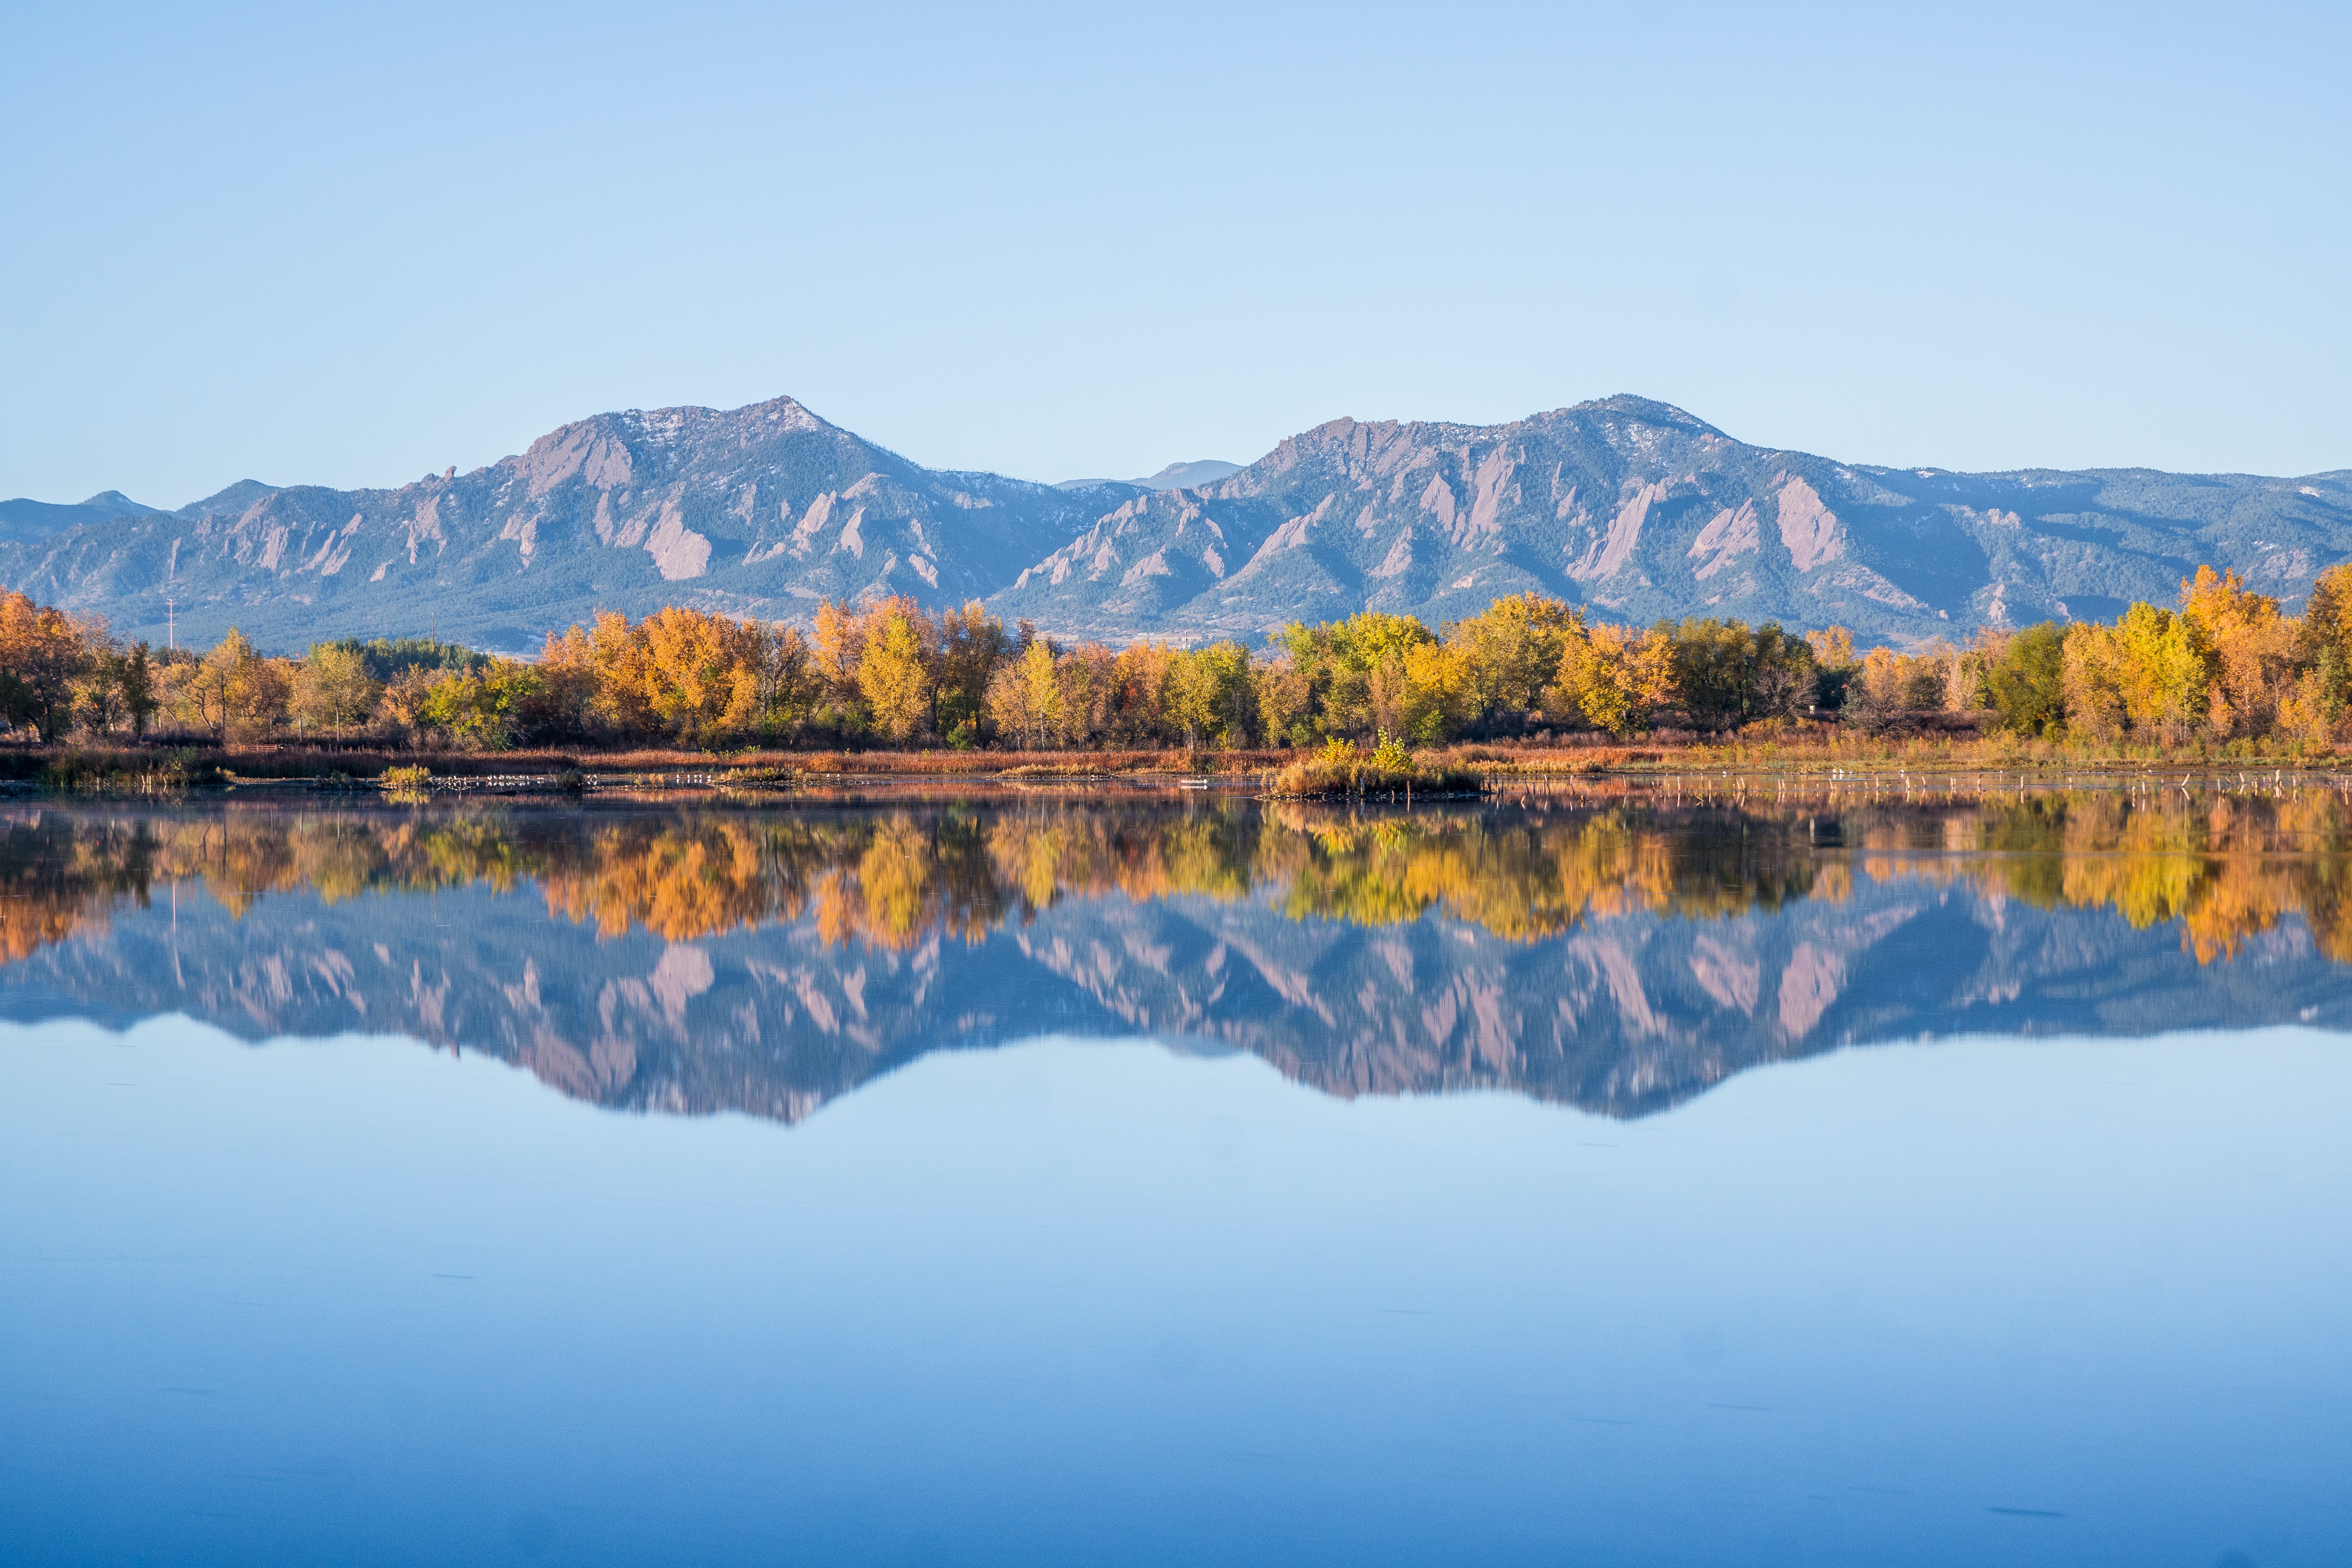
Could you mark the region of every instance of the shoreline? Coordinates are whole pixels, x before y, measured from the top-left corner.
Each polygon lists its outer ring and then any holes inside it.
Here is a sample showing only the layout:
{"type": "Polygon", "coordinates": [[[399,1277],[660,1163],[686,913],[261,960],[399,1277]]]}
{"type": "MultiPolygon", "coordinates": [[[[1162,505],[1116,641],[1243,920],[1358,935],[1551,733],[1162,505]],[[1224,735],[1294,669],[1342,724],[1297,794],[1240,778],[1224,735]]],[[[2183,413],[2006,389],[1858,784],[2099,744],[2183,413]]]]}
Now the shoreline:
{"type": "Polygon", "coordinates": [[[1980,799],[2125,794],[2137,796],[2352,795],[2352,772],[2338,763],[2071,762],[2041,765],[1847,766],[1769,764],[1684,757],[1634,764],[1567,769],[1482,768],[1475,788],[1376,788],[1360,792],[1282,794],[1272,768],[1200,775],[1175,769],[1022,773],[1009,770],[798,772],[741,776],[724,767],[669,770],[448,773],[392,782],[348,775],[226,773],[197,784],[161,781],[146,775],[89,775],[64,786],[37,779],[0,778],[0,803],[236,801],[240,804],[417,807],[483,801],[625,805],[696,805],[755,809],[905,802],[1055,800],[1175,804],[1245,799],[1271,805],[1438,812],[1497,804],[1735,805],[1980,799]]]}

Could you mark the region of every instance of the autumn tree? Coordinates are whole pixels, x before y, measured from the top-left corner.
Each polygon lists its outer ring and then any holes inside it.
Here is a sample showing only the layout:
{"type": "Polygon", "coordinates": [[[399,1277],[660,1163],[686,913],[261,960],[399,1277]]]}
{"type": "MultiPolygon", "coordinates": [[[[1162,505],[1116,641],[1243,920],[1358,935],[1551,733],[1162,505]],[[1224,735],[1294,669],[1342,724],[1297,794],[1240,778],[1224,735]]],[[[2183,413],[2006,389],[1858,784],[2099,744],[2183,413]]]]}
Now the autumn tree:
{"type": "Polygon", "coordinates": [[[1019,656],[1003,661],[992,675],[984,699],[987,715],[1001,735],[1010,736],[1017,746],[1040,747],[1059,731],[1063,707],[1063,691],[1051,643],[1034,639],[1019,656]]]}
{"type": "Polygon", "coordinates": [[[90,651],[82,628],[53,606],[39,605],[23,593],[0,590],[0,670],[10,679],[0,695],[11,722],[30,724],[44,741],[55,741],[72,724],[75,683],[87,668],[90,651]]]}
{"type": "Polygon", "coordinates": [[[1197,748],[1203,742],[1224,748],[1247,744],[1252,721],[1248,654],[1237,642],[1226,641],[1179,653],[1171,659],[1165,679],[1163,704],[1169,721],[1181,734],[1187,749],[1197,748]]]}
{"type": "Polygon", "coordinates": [[[230,738],[247,739],[265,734],[286,716],[293,689],[291,661],[264,657],[239,630],[235,627],[173,682],[177,721],[230,738]]]}
{"type": "Polygon", "coordinates": [[[1570,639],[1554,689],[1544,697],[1546,710],[1579,711],[1594,726],[1622,739],[1646,731],[1657,712],[1676,700],[1674,640],[1664,628],[1596,626],[1570,639]]]}
{"type": "MultiPolygon", "coordinates": [[[[1450,637],[1445,642],[1419,644],[1407,652],[1401,667],[1404,680],[1402,708],[1395,722],[1384,727],[1422,744],[1439,744],[1457,734],[1475,713],[1489,718],[1503,711],[1520,716],[1537,704],[1545,687],[1480,685],[1475,648],[1450,637]]],[[[1546,686],[1556,677],[1559,660],[1556,653],[1547,660],[1536,661],[1547,669],[1546,686]]],[[[1516,682],[1536,667],[1532,666],[1511,679],[1516,682]]]]}
{"type": "Polygon", "coordinates": [[[2277,599],[2248,591],[2236,572],[2216,574],[2210,566],[2200,566],[2194,578],[2181,583],[2181,614],[2193,628],[2208,664],[2207,724],[2217,738],[2265,733],[2273,727],[2280,701],[2292,691],[2301,672],[2297,658],[2300,628],[2294,621],[2283,617],[2277,599]]]}
{"type": "Polygon", "coordinates": [[[824,693],[820,717],[838,729],[863,730],[866,721],[858,679],[866,634],[866,617],[850,602],[836,604],[829,599],[821,602],[816,612],[811,644],[811,664],[824,693]]]}
{"type": "Polygon", "coordinates": [[[1267,745],[1303,744],[1310,738],[1305,724],[1312,697],[1308,682],[1287,653],[1277,653],[1270,658],[1253,661],[1252,676],[1255,689],[1254,695],[1263,742],[1267,745]]]}
{"type": "Polygon", "coordinates": [[[937,656],[932,625],[912,600],[896,597],[878,604],[867,616],[856,673],[856,686],[876,727],[901,747],[919,729],[930,713],[936,679],[937,656]]]}
{"type": "Polygon", "coordinates": [[[344,644],[318,644],[311,647],[294,675],[292,710],[307,723],[341,733],[351,724],[364,721],[373,711],[382,693],[382,685],[371,677],[363,653],[344,644]]]}
{"type": "Polygon", "coordinates": [[[748,728],[757,715],[765,639],[757,626],[668,605],[648,616],[635,630],[644,651],[635,666],[646,708],[655,720],[680,738],[697,743],[748,728]]]}
{"type": "Polygon", "coordinates": [[[1057,700],[1047,714],[1050,736],[1061,744],[1081,746],[1100,743],[1113,735],[1118,719],[1118,704],[1124,688],[1120,655],[1103,644],[1083,643],[1055,656],[1053,672],[1057,700]]]}
{"type": "Polygon", "coordinates": [[[1128,746],[1154,746],[1163,743],[1172,732],[1164,710],[1169,676],[1177,650],[1164,643],[1139,639],[1116,653],[1108,668],[1100,733],[1116,743],[1128,746]]]}
{"type": "MultiPolygon", "coordinates": [[[[1538,703],[1542,691],[1555,684],[1569,644],[1582,630],[1582,612],[1559,599],[1530,592],[1496,599],[1482,613],[1447,626],[1444,638],[1454,656],[1446,667],[1423,662],[1423,676],[1433,676],[1444,667],[1447,679],[1438,684],[1460,683],[1456,705],[1463,720],[1477,724],[1490,736],[1497,720],[1519,721],[1538,703]]],[[[1422,718],[1437,710],[1437,705],[1425,701],[1415,704],[1422,718]]],[[[1441,738],[1433,732],[1423,739],[1441,738]]]]}
{"type": "Polygon", "coordinates": [[[524,723],[536,734],[551,740],[588,736],[604,727],[604,717],[599,706],[599,678],[591,634],[576,624],[561,633],[547,633],[537,665],[541,679],[539,689],[525,708],[524,723]]]}
{"type": "Polygon", "coordinates": [[[2131,734],[2150,734],[2168,742],[2182,739],[2209,713],[2210,677],[2207,648],[2197,624],[2185,616],[2146,604],[2135,604],[2115,626],[2077,623],[2068,632],[2063,651],[2063,693],[2070,726],[2095,739],[2111,741],[2131,734]]]}

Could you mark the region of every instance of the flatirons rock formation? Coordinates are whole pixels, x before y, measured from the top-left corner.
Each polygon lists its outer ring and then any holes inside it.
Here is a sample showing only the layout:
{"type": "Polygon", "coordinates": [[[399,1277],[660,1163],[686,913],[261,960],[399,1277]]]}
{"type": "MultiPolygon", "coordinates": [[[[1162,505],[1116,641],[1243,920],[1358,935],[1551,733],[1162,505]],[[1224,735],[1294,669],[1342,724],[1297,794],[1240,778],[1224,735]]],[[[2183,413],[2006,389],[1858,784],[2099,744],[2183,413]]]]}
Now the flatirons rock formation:
{"type": "Polygon", "coordinates": [[[1289,618],[1324,619],[1365,607],[1416,615],[1433,625],[1480,610],[1496,595],[1532,589],[1591,605],[1597,618],[1635,623],[1696,613],[1811,627],[1835,623],[1877,637],[1913,641],[1979,625],[2110,616],[2135,598],[2170,603],[2181,577],[2204,562],[2236,567],[2265,592],[2299,597],[2316,571],[2352,553],[2352,473],[2290,480],[2132,470],[1979,475],[1862,467],[1748,446],[1671,405],[1619,396],[1497,426],[1337,420],[1291,438],[1237,476],[1196,489],[1135,497],[1022,575],[998,604],[1043,625],[1107,635],[1246,636],[1289,618]]]}
{"type": "Polygon", "coordinates": [[[935,605],[976,598],[1062,637],[1250,637],[1286,620],[1380,608],[1444,623],[1521,589],[1562,595],[1612,621],[1714,614],[1804,628],[1842,623],[1869,639],[1911,642],[1992,624],[2111,616],[2135,598],[2168,603],[2199,563],[2236,568],[2261,590],[2296,601],[2319,570],[2352,555],[2352,470],[2289,479],[2115,470],[1979,475],[1866,467],[1747,445],[1671,405],[1623,395],[1494,426],[1339,419],[1288,439],[1248,468],[1202,482],[1193,476],[1225,465],[1176,465],[1150,479],[1059,486],[923,468],[823,421],[789,397],[727,412],[691,407],[605,415],[564,426],[497,465],[379,491],[240,483],[179,511],[89,515],[57,532],[0,533],[0,581],[78,611],[104,613],[121,633],[159,638],[174,598],[184,640],[207,642],[234,623],[268,647],[297,649],[319,637],[425,632],[513,651],[604,606],[640,615],[668,603],[804,625],[821,598],[905,592],[935,605]]]}
{"type": "Polygon", "coordinates": [[[504,651],[533,648],[544,633],[612,607],[640,616],[670,602],[771,620],[807,621],[820,599],[900,592],[941,604],[987,596],[1135,488],[1106,499],[987,474],[928,470],[820,419],[790,398],[725,412],[692,407],[605,415],[556,429],[522,454],[467,474],[442,473],[389,491],[239,484],[178,511],[113,520],[0,553],[0,580],[69,608],[106,613],[119,633],[162,639],[167,595],[176,599],[181,640],[207,642],[235,624],[265,646],[297,649],[320,637],[437,634],[504,651]]]}

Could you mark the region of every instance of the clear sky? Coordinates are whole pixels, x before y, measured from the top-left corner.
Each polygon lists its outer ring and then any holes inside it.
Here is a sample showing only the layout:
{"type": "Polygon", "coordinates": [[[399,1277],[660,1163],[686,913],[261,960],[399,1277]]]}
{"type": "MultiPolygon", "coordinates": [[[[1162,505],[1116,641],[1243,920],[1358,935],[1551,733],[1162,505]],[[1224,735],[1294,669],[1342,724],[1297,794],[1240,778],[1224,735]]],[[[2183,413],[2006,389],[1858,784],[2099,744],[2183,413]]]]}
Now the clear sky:
{"type": "Polygon", "coordinates": [[[524,7],[16,6],[0,72],[0,493],[68,501],[106,487],[173,507],[241,478],[359,487],[493,461],[567,419],[622,406],[736,405],[781,394],[920,462],[1041,478],[1142,474],[1180,458],[1253,458],[1286,435],[1339,415],[1492,422],[1622,391],[1674,401],[1742,438],[1864,461],[1967,468],[2117,465],[2296,473],[2351,466],[2352,7],[1856,6],[1843,11],[1484,5],[524,7]]]}

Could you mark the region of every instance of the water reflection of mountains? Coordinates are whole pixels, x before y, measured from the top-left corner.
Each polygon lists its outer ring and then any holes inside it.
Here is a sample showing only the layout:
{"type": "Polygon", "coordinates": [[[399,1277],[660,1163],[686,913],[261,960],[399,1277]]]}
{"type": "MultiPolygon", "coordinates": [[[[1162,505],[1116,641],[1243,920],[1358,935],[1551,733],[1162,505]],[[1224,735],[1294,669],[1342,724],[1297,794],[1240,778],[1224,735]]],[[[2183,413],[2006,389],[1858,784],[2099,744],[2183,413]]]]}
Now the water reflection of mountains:
{"type": "Polygon", "coordinates": [[[181,1011],[250,1038],[386,1031],[515,1060],[566,1092],[613,1106],[796,1117],[924,1051],[1050,1031],[1160,1034],[1255,1051],[1298,1080],[1340,1095],[1494,1087],[1622,1115],[1659,1109],[1743,1068],[1843,1044],[1962,1031],[2143,1034],[2201,1025],[2347,1021],[2352,816],[2337,799],[2053,794],[1930,805],[1501,807],[1368,819],[1237,801],[1167,806],[1057,803],[772,812],[486,809],[446,815],[274,808],[14,810],[0,816],[0,1016],[129,1018],[181,1011]]]}

